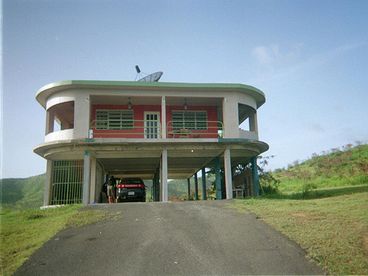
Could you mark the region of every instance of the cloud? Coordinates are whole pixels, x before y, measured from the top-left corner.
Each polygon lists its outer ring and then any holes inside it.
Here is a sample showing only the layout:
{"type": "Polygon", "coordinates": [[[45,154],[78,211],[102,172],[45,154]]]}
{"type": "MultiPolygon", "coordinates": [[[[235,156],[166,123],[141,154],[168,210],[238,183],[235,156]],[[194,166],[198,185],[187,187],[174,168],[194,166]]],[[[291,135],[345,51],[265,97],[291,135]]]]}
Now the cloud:
{"type": "Polygon", "coordinates": [[[248,81],[259,84],[266,83],[272,80],[276,80],[289,79],[291,75],[297,72],[310,69],[315,70],[315,68],[319,67],[349,52],[359,48],[368,46],[368,42],[363,41],[363,42],[344,44],[328,50],[324,52],[316,54],[307,58],[303,57],[303,43],[299,43],[292,45],[282,47],[277,44],[255,46],[251,51],[251,55],[255,60],[259,67],[259,71],[256,75],[255,79],[248,81]]]}
{"type": "Polygon", "coordinates": [[[252,55],[260,65],[274,66],[278,65],[287,64],[294,61],[299,58],[301,50],[303,46],[302,42],[297,44],[292,45],[284,49],[280,50],[280,46],[277,44],[272,44],[268,46],[257,46],[251,50],[252,55]]]}

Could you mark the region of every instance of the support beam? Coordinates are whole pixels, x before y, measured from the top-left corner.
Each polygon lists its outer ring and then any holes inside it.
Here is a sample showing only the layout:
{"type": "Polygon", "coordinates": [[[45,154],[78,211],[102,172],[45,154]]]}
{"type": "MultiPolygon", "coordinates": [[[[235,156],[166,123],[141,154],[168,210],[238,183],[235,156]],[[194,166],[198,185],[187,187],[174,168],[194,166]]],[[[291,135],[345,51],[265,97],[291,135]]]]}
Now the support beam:
{"type": "Polygon", "coordinates": [[[206,175],[205,168],[202,168],[201,172],[202,176],[202,200],[207,200],[206,182],[206,175]]]}
{"type": "Polygon", "coordinates": [[[199,200],[198,191],[198,180],[197,171],[194,175],[195,185],[195,200],[199,200]]]}
{"type": "Polygon", "coordinates": [[[220,161],[220,157],[216,157],[215,160],[215,177],[216,195],[216,200],[221,200],[222,198],[222,187],[221,182],[220,161]]]}
{"type": "Polygon", "coordinates": [[[187,178],[187,186],[188,200],[190,200],[191,194],[191,190],[190,185],[191,187],[190,178],[187,178]]]}
{"type": "Polygon", "coordinates": [[[91,173],[90,180],[90,201],[88,202],[95,203],[96,201],[95,195],[96,191],[96,176],[97,162],[96,157],[92,156],[91,157],[91,162],[90,175],[91,173]]]}
{"type": "Polygon", "coordinates": [[[90,176],[91,158],[90,153],[89,151],[85,151],[84,154],[84,158],[83,177],[83,194],[82,201],[83,205],[88,205],[89,203],[89,196],[90,180],[90,176]]]}
{"type": "Polygon", "coordinates": [[[164,96],[162,96],[161,101],[161,126],[162,138],[165,139],[167,138],[167,132],[166,125],[167,127],[166,118],[166,97],[164,96]]]}
{"type": "Polygon", "coordinates": [[[253,196],[258,196],[259,194],[259,178],[257,164],[257,157],[252,157],[251,160],[252,179],[253,185],[253,196]]]}
{"type": "Polygon", "coordinates": [[[53,161],[51,160],[47,160],[46,171],[45,187],[44,194],[44,206],[46,206],[50,205],[51,200],[52,184],[53,166],[52,167],[53,161]]]}
{"type": "Polygon", "coordinates": [[[168,167],[167,152],[167,148],[163,148],[162,152],[161,161],[161,201],[163,202],[167,202],[168,200],[168,180],[168,167]]]}
{"type": "Polygon", "coordinates": [[[228,146],[225,150],[224,155],[224,165],[225,177],[226,195],[226,199],[232,199],[233,197],[233,189],[232,180],[231,161],[230,149],[228,146]]]}

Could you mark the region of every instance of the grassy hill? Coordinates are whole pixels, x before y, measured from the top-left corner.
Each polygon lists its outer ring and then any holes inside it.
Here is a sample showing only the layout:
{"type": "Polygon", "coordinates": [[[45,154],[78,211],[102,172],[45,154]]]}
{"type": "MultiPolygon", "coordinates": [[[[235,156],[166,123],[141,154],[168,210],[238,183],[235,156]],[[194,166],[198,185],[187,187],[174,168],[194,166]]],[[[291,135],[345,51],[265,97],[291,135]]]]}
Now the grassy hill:
{"type": "Polygon", "coordinates": [[[312,158],[300,163],[296,161],[286,169],[278,169],[273,173],[274,177],[280,181],[279,190],[283,193],[304,192],[308,190],[337,187],[354,186],[368,184],[368,145],[360,145],[353,147],[350,144],[340,149],[333,149],[329,152],[325,152],[321,155],[313,154],[312,158]]]}
{"type": "Polygon", "coordinates": [[[1,199],[2,207],[11,208],[35,208],[39,207],[43,205],[43,194],[45,179],[45,174],[26,178],[16,178],[2,179],[0,182],[1,199]]]}

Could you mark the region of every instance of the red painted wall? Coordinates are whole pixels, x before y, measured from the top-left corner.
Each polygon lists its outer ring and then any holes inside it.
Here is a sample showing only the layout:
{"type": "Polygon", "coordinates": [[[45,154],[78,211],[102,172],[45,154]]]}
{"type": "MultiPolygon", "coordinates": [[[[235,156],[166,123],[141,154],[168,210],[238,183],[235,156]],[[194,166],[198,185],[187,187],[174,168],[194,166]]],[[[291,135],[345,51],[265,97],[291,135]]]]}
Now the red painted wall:
{"type": "MultiPolygon", "coordinates": [[[[132,108],[134,115],[134,128],[126,130],[96,130],[93,124],[93,132],[95,138],[144,138],[144,112],[161,112],[161,105],[133,105],[132,108]]],[[[191,134],[187,138],[217,138],[217,111],[216,106],[188,106],[187,110],[200,111],[207,111],[208,126],[208,130],[191,130],[191,134]]],[[[92,105],[91,115],[92,121],[96,121],[96,109],[123,110],[128,109],[128,105],[92,105]]],[[[166,120],[169,124],[167,127],[168,138],[172,138],[173,136],[171,120],[172,120],[172,111],[175,110],[182,111],[184,106],[166,106],[166,120]]]]}

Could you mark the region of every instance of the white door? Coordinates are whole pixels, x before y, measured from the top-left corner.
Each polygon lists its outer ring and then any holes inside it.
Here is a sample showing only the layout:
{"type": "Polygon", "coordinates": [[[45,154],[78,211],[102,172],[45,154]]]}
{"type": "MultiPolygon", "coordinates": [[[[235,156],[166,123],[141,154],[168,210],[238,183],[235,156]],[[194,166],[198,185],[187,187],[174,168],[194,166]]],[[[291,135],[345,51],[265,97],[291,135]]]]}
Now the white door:
{"type": "Polygon", "coordinates": [[[145,112],[144,115],[145,121],[144,119],[145,129],[145,138],[151,139],[155,139],[160,138],[160,112],[145,112]]]}

